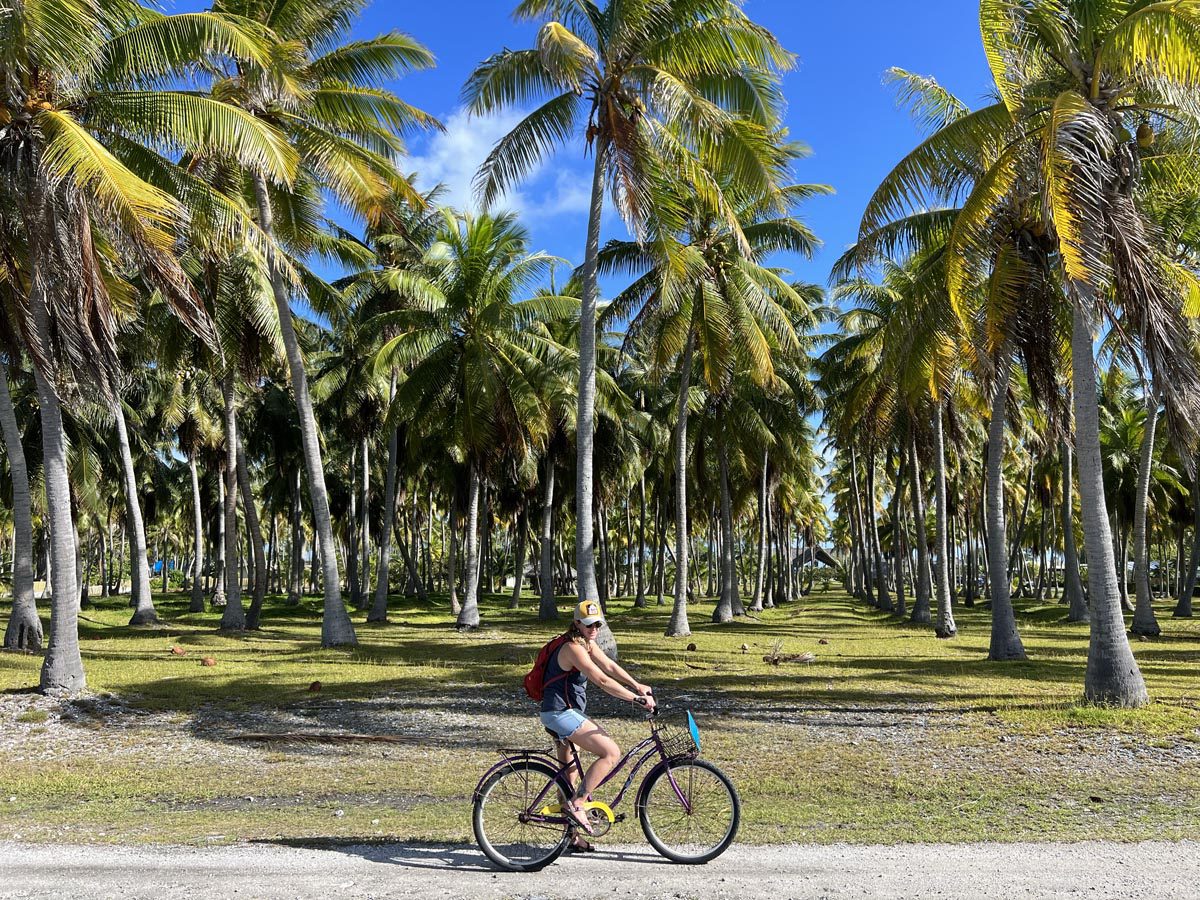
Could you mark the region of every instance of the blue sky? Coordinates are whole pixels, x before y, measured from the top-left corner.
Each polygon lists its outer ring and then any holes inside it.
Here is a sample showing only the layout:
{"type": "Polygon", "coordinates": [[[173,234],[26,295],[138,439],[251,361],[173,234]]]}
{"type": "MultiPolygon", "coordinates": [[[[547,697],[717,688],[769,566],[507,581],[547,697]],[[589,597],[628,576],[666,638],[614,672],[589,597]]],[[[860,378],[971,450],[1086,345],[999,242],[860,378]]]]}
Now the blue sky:
{"type": "MultiPolygon", "coordinates": [[[[820,3],[809,0],[747,0],[746,13],[773,31],[799,59],[798,67],[786,76],[787,122],[793,136],[812,147],[812,156],[797,166],[797,180],[832,184],[837,194],[811,201],[803,215],[826,245],[816,260],[780,259],[802,279],[824,283],[830,267],[843,248],[854,240],[859,216],[876,183],[920,137],[881,76],[892,65],[935,77],[972,107],[981,103],[990,83],[978,33],[978,6],[968,0],[868,0],[856,3],[820,3]]],[[[364,35],[391,29],[405,30],[430,47],[439,60],[437,69],[407,77],[393,86],[406,100],[438,116],[449,128],[445,134],[412,138],[410,168],[447,184],[454,202],[470,203],[470,179],[479,162],[515,117],[499,121],[468,119],[458,105],[461,86],[476,63],[503,47],[531,47],[537,29],[511,20],[515,0],[458,0],[444,3],[378,2],[369,8],[355,32],[364,35]]],[[[508,199],[521,212],[536,246],[578,264],[582,254],[590,166],[580,146],[565,149],[508,199]]],[[[626,236],[618,219],[607,216],[602,239],[626,236]]]]}

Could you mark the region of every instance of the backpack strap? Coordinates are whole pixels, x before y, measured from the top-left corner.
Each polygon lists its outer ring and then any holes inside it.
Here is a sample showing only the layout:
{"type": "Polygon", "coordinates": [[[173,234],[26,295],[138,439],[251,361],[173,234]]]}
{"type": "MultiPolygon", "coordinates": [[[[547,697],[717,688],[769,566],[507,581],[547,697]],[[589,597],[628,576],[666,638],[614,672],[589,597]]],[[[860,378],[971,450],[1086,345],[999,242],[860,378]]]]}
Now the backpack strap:
{"type": "MultiPolygon", "coordinates": [[[[549,654],[547,658],[547,665],[550,660],[555,658],[555,655],[568,640],[568,636],[564,634],[555,639],[557,644],[553,641],[551,642],[552,646],[549,654]]],[[[561,671],[560,674],[543,681],[543,696],[550,685],[568,678],[572,671],[561,671]]],[[[572,708],[570,698],[567,692],[563,692],[563,698],[567,705],[568,710],[572,708]]]]}

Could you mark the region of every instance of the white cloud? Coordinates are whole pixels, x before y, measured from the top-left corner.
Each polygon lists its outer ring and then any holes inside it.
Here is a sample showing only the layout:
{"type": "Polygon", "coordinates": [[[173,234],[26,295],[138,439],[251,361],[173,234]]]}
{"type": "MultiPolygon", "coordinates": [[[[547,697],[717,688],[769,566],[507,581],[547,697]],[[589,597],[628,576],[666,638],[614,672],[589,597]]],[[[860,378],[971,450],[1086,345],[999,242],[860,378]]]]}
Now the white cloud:
{"type": "MultiPolygon", "coordinates": [[[[444,184],[443,202],[458,209],[473,209],[478,207],[473,188],[477,171],[497,142],[524,117],[525,111],[515,110],[479,117],[470,116],[460,108],[445,121],[446,131],[431,136],[420,154],[411,156],[405,161],[404,169],[417,172],[417,185],[424,191],[439,183],[444,184]]],[[[495,204],[499,208],[511,209],[526,217],[546,218],[587,214],[590,198],[590,180],[586,169],[568,166],[573,148],[567,146],[529,173],[518,187],[507,194],[495,204]]]]}
{"type": "Polygon", "coordinates": [[[417,184],[423,189],[428,189],[441,182],[446,189],[442,199],[447,204],[464,210],[476,207],[473,189],[473,182],[478,169],[498,140],[511,130],[523,117],[518,111],[500,113],[483,117],[471,117],[463,110],[457,110],[446,122],[446,131],[432,135],[424,154],[408,157],[403,168],[417,172],[417,184]]]}
{"type": "Polygon", "coordinates": [[[545,216],[587,214],[590,206],[591,190],[590,176],[583,170],[574,170],[566,168],[559,168],[554,178],[553,188],[530,212],[545,216]]]}

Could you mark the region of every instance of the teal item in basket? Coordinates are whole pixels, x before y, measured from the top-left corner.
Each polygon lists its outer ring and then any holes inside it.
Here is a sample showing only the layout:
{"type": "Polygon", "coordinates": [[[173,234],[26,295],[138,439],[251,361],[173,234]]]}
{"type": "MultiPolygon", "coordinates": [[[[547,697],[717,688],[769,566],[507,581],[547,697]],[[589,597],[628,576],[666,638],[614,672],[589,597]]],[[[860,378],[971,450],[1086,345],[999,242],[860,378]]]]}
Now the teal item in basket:
{"type": "Polygon", "coordinates": [[[699,731],[696,723],[689,709],[687,712],[687,727],[695,743],[697,752],[700,752],[701,743],[699,731]]]}

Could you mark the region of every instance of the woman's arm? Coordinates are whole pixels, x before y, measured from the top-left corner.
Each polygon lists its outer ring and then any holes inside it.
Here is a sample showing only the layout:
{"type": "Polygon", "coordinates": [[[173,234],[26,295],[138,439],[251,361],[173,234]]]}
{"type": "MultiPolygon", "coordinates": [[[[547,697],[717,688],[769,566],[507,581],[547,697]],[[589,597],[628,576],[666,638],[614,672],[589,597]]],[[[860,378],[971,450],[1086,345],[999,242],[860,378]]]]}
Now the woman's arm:
{"type": "Polygon", "coordinates": [[[653,698],[644,696],[623,686],[595,662],[590,652],[573,643],[569,643],[560,651],[567,654],[566,659],[572,666],[582,672],[588,680],[610,695],[620,699],[638,703],[653,708],[653,698]]]}
{"type": "Polygon", "coordinates": [[[617,663],[609,658],[593,641],[588,644],[590,659],[609,676],[620,680],[629,685],[638,695],[651,693],[650,687],[639,682],[635,679],[617,663]]]}

